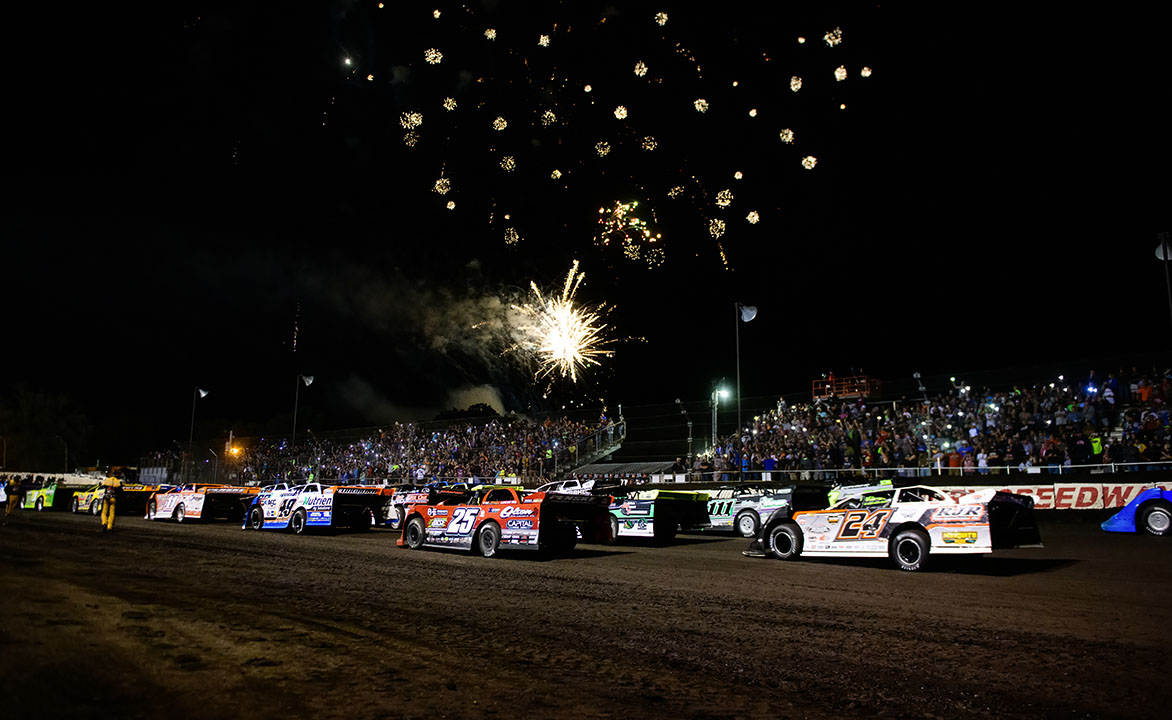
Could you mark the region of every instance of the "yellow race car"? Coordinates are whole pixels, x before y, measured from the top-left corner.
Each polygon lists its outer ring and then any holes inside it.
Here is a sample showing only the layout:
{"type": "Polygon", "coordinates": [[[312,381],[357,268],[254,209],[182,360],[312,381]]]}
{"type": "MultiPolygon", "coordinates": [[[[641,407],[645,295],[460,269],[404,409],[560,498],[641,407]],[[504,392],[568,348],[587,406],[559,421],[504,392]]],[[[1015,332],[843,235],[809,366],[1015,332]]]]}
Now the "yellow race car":
{"type": "Polygon", "coordinates": [[[73,513],[88,512],[94,515],[100,514],[101,510],[102,499],[104,495],[104,489],[102,484],[98,483],[82,491],[75,492],[72,500],[70,504],[70,511],[73,513]]]}

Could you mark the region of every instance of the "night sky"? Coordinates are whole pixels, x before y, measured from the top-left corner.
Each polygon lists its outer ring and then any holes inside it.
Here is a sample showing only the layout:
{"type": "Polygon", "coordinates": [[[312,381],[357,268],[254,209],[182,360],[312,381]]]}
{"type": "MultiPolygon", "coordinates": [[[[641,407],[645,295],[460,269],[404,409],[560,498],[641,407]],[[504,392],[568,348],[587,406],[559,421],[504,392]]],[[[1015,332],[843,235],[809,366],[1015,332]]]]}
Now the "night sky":
{"type": "Polygon", "coordinates": [[[63,396],[95,426],[85,451],[125,462],[188,437],[194,387],[211,391],[198,405],[196,436],[267,434],[288,424],[298,372],[316,377],[300,394],[300,425],[323,430],[370,426],[485,401],[511,411],[702,401],[720,381],[736,382],[735,302],[757,306],[759,317],[739,327],[743,395],[766,405],[780,394],[802,393],[820,371],[859,368],[885,379],[1055,365],[1106,368],[1166,351],[1172,334],[1163,266],[1153,255],[1158,232],[1168,230],[1168,121],[1158,113],[1169,69],[1158,18],[969,6],[928,13],[864,3],[421,3],[167,4],[151,9],[20,10],[7,24],[4,369],[0,397],[10,404],[19,387],[63,396]],[[604,305],[613,354],[575,383],[534,381],[532,364],[508,347],[507,307],[526,300],[531,280],[555,295],[575,259],[586,276],[575,298],[584,305],[604,305]],[[658,243],[599,236],[599,209],[633,201],[658,243]]]}

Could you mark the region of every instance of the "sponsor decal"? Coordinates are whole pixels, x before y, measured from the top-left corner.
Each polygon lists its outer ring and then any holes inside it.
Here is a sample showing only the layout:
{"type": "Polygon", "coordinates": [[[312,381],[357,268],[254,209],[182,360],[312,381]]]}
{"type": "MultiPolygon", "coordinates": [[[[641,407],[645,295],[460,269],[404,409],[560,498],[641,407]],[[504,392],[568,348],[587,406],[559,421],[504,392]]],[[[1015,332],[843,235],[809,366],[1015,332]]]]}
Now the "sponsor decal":
{"type": "Polygon", "coordinates": [[[448,519],[444,517],[438,517],[430,519],[428,523],[428,527],[433,528],[443,528],[447,526],[448,519]]]}
{"type": "Polygon", "coordinates": [[[329,510],[332,506],[332,497],[328,496],[310,495],[303,498],[303,505],[312,511],[329,510]]]}
{"type": "Polygon", "coordinates": [[[834,515],[827,517],[827,522],[831,524],[836,524],[840,522],[843,516],[840,515],[834,515]]]}
{"type": "Polygon", "coordinates": [[[510,519],[506,521],[506,527],[511,530],[524,529],[532,529],[533,525],[533,520],[529,519],[510,519]]]}
{"type": "Polygon", "coordinates": [[[500,509],[500,518],[523,517],[531,517],[536,514],[536,510],[532,508],[524,508],[513,506],[507,506],[500,509]]]}
{"type": "Polygon", "coordinates": [[[975,521],[982,519],[985,514],[985,508],[981,505],[961,505],[957,506],[943,506],[935,509],[932,513],[931,518],[931,522],[941,523],[975,521]]]}
{"type": "Polygon", "coordinates": [[[448,516],[448,510],[443,508],[428,507],[427,513],[429,517],[442,516],[448,516]]]}
{"type": "Polygon", "coordinates": [[[974,544],[977,540],[977,532],[973,531],[952,531],[942,533],[942,539],[945,544],[974,544]]]}

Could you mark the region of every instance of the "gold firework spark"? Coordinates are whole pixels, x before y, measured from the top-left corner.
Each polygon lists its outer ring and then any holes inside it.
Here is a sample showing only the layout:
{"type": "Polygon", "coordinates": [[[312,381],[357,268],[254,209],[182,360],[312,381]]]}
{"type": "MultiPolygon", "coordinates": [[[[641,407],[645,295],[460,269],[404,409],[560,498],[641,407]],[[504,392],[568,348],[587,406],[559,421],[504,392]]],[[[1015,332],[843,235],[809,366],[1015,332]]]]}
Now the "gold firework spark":
{"type": "Polygon", "coordinates": [[[602,320],[607,311],[605,306],[591,307],[576,305],[575,295],[585,276],[583,272],[578,272],[579,264],[576,259],[565,279],[560,296],[545,297],[536,284],[531,281],[532,301],[526,304],[514,307],[530,322],[522,328],[525,338],[517,345],[534,353],[538,362],[535,379],[548,378],[551,382],[558,377],[576,382],[580,372],[589,366],[599,366],[601,358],[612,357],[614,353],[606,348],[611,342],[604,334],[608,327],[602,320]]]}

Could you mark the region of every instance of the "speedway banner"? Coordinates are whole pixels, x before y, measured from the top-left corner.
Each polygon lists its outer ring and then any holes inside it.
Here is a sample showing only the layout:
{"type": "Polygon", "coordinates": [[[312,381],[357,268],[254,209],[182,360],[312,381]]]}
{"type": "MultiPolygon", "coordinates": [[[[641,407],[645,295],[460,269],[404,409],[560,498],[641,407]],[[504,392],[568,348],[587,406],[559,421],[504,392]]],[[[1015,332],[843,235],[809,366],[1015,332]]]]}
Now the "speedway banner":
{"type": "Polygon", "coordinates": [[[1055,483],[1043,485],[1038,484],[995,486],[943,486],[939,488],[956,498],[974,491],[992,487],[1007,492],[1033,496],[1036,510],[1105,509],[1123,507],[1145,489],[1157,487],[1167,490],[1172,488],[1172,483],[1055,483]]]}

